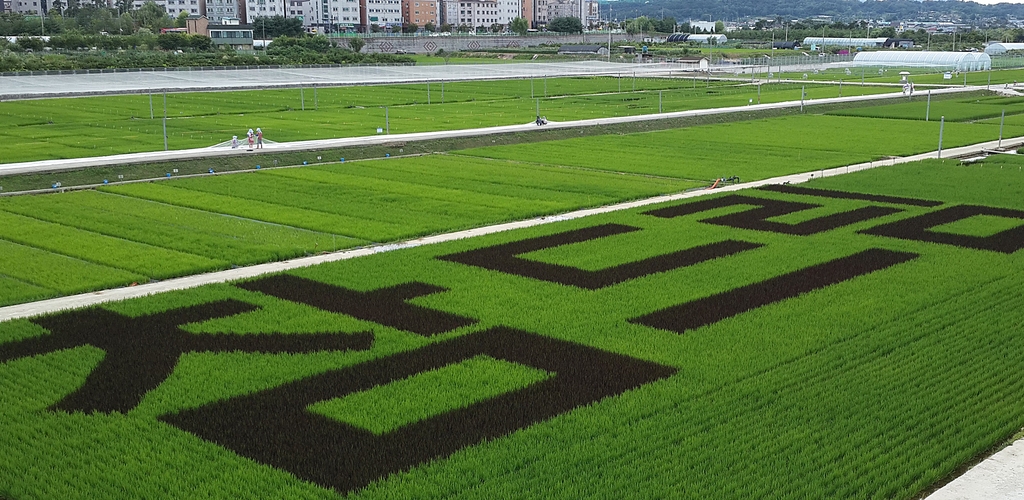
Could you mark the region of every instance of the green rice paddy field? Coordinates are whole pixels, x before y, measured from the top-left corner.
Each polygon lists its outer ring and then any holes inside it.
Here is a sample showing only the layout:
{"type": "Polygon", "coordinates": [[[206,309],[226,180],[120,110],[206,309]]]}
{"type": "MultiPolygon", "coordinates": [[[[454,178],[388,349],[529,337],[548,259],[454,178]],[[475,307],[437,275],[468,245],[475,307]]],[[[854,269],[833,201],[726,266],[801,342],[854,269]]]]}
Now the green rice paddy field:
{"type": "MultiPolygon", "coordinates": [[[[1024,176],[1021,159],[1008,155],[966,167],[950,160],[881,168],[792,186],[724,193],[475,238],[403,250],[268,276],[0,324],[0,498],[912,498],[1024,428],[1019,402],[1024,395],[1024,176]]],[[[84,197],[128,196],[119,188],[84,197]]],[[[144,186],[179,190],[172,182],[144,186]]],[[[319,174],[335,167],[294,170],[319,174]]]]}
{"type": "MultiPolygon", "coordinates": [[[[738,176],[743,182],[933,150],[937,143],[938,123],[849,116],[806,115],[636,134],[592,137],[513,146],[500,146],[424,156],[316,165],[207,177],[112,185],[93,190],[0,198],[0,305],[12,304],[391,241],[561,212],[708,186],[717,178],[738,176]]],[[[944,139],[946,148],[996,139],[998,123],[947,122],[944,139]]],[[[1006,135],[1024,135],[1024,124],[1006,126],[1006,135]]],[[[891,114],[882,105],[879,116],[891,114]]],[[[966,101],[952,106],[974,106],[966,101]]]]}
{"type": "MultiPolygon", "coordinates": [[[[538,112],[553,121],[635,115],[706,108],[740,106],[759,100],[757,87],[726,83],[670,78],[636,78],[618,77],[563,78],[400,85],[167,94],[167,128],[169,149],[202,148],[229,141],[234,136],[245,137],[247,129],[261,127],[267,140],[279,142],[376,135],[376,128],[389,129],[393,134],[530,123],[538,112]]],[[[0,163],[96,156],[163,149],[163,94],[114,96],[0,102],[0,120],[8,126],[0,128],[0,163]]],[[[801,86],[790,84],[765,84],[760,93],[760,102],[799,101],[801,86]]],[[[806,97],[814,99],[839,96],[839,89],[829,85],[809,85],[806,97]]],[[[843,87],[845,96],[891,92],[892,87],[843,87]]]]}

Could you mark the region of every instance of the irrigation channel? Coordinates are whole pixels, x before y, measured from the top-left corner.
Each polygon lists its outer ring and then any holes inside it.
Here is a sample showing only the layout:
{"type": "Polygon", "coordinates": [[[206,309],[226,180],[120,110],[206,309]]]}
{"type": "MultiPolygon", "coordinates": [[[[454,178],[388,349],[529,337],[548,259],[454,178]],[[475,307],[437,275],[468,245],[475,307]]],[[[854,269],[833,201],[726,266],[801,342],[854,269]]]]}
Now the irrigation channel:
{"type": "MultiPolygon", "coordinates": [[[[192,149],[123,154],[119,155],[13,163],[0,165],[0,176],[21,174],[64,171],[104,166],[149,163],[190,159],[243,155],[253,153],[244,149],[218,148],[197,148],[192,149]]],[[[550,122],[542,126],[548,129],[567,129],[583,127],[702,116],[776,109],[799,108],[822,105],[880,100],[892,100],[907,99],[903,93],[892,93],[830,98],[804,101],[800,100],[735,107],[703,109],[642,115],[602,118],[561,122],[550,122]]],[[[409,142],[533,131],[538,130],[537,124],[527,124],[456,130],[367,136],[268,144],[261,152],[284,152],[307,151],[356,146],[368,146],[402,142],[409,142]]],[[[954,87],[931,90],[936,95],[980,91],[985,87],[954,87]]]]}

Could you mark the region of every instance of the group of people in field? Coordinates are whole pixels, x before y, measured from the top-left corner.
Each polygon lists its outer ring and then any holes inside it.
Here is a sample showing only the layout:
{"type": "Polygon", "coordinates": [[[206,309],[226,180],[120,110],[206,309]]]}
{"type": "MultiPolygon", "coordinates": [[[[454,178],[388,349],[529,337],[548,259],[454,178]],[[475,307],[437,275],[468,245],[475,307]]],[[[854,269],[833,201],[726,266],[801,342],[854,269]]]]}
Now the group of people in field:
{"type": "MultiPolygon", "coordinates": [[[[263,145],[263,134],[261,128],[257,127],[254,132],[251,128],[248,130],[247,134],[248,150],[257,149],[262,149],[263,145]]],[[[232,137],[231,146],[233,149],[237,149],[239,145],[238,135],[232,137]]]]}

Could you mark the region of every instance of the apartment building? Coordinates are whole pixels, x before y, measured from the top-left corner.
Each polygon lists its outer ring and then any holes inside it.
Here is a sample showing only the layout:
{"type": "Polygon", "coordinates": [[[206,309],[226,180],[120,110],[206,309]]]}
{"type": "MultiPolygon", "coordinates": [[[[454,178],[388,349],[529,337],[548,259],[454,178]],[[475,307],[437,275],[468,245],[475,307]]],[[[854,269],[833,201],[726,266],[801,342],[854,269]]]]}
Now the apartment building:
{"type": "Polygon", "coordinates": [[[438,4],[438,0],[402,0],[402,12],[405,22],[411,23],[415,24],[421,28],[432,22],[435,26],[441,24],[440,20],[438,4]]]}
{"type": "Polygon", "coordinates": [[[39,15],[41,8],[44,12],[49,10],[49,5],[44,5],[44,0],[10,0],[10,12],[17,12],[22,14],[39,15]]]}
{"type": "MultiPolygon", "coordinates": [[[[189,15],[206,15],[206,0],[154,0],[156,4],[164,8],[168,15],[176,19],[182,11],[189,15]]],[[[147,0],[134,0],[132,6],[135,9],[140,9],[147,0]]]]}
{"type": "Polygon", "coordinates": [[[472,1],[465,1],[451,2],[448,7],[447,14],[447,22],[457,27],[463,25],[473,28],[483,27],[488,28],[495,24],[508,26],[512,20],[522,15],[522,0],[476,0],[472,1]]]}
{"type": "MultiPolygon", "coordinates": [[[[285,7],[286,0],[241,0],[245,8],[243,16],[239,16],[243,23],[251,23],[258,17],[264,17],[285,16],[287,11],[285,7]]],[[[204,0],[208,2],[213,0],[204,0]]]]}
{"type": "Polygon", "coordinates": [[[526,15],[527,20],[531,20],[530,27],[540,28],[548,24],[554,17],[573,17],[578,18],[585,28],[595,24],[600,20],[600,11],[596,0],[534,0],[535,4],[532,16],[526,15]]]}
{"type": "Polygon", "coordinates": [[[238,19],[242,18],[239,9],[238,0],[205,0],[206,9],[204,14],[211,23],[218,24],[222,23],[226,19],[238,19]]]}
{"type": "Polygon", "coordinates": [[[402,4],[402,0],[365,0],[366,16],[369,25],[375,25],[384,28],[388,28],[395,29],[395,26],[400,30],[403,23],[402,4]]]}

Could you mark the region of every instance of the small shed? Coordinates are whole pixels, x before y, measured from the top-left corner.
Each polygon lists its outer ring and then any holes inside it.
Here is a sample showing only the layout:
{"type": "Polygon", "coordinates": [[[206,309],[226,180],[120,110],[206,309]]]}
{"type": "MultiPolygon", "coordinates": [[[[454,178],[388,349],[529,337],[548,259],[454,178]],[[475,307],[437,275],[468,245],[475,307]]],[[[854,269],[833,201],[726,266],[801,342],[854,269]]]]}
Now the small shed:
{"type": "Polygon", "coordinates": [[[707,57],[693,56],[687,57],[679,57],[674,61],[686,66],[691,70],[705,71],[709,71],[709,61],[707,57]]]}
{"type": "Polygon", "coordinates": [[[608,55],[608,51],[607,47],[599,45],[561,45],[557,53],[560,55],[608,55]]]}

